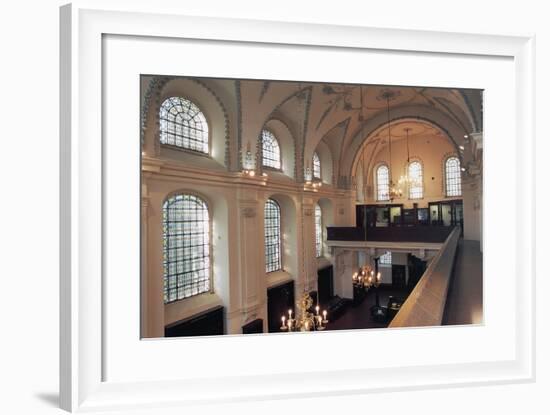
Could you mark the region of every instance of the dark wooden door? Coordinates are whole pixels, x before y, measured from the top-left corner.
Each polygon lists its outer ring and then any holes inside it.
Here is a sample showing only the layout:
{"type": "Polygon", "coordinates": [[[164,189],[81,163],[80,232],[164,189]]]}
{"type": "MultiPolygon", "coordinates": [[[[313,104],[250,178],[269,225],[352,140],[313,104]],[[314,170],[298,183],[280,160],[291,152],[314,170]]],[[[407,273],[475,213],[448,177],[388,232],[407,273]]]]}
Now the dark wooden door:
{"type": "Polygon", "coordinates": [[[318,294],[319,304],[322,308],[326,308],[330,300],[334,296],[333,277],[333,266],[331,265],[318,271],[318,294]]]}
{"type": "Polygon", "coordinates": [[[281,317],[284,316],[288,317],[288,310],[293,309],[293,316],[295,315],[294,298],[294,281],[288,282],[268,289],[267,293],[268,301],[268,332],[280,332],[281,322],[281,317]]]}
{"type": "Polygon", "coordinates": [[[392,286],[395,288],[405,288],[406,286],[406,266],[404,265],[392,265],[392,286]]]}

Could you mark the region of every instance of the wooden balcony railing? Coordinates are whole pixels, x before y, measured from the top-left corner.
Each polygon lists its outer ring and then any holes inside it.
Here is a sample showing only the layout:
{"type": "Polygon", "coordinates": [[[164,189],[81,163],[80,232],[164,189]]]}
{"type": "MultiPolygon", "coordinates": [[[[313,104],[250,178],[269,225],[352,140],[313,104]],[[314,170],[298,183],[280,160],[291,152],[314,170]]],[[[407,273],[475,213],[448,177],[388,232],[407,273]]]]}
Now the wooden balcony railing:
{"type": "Polygon", "coordinates": [[[388,327],[404,327],[437,326],[442,324],[443,315],[445,307],[451,277],[454,266],[456,252],[460,235],[460,227],[455,227],[452,231],[441,248],[436,256],[432,261],[411,293],[401,307],[399,311],[388,327]]]}
{"type": "Polygon", "coordinates": [[[443,226],[409,226],[407,227],[379,227],[367,228],[351,227],[327,227],[327,240],[332,241],[369,241],[392,242],[412,242],[441,243],[445,242],[451,232],[455,228],[443,226]]]}

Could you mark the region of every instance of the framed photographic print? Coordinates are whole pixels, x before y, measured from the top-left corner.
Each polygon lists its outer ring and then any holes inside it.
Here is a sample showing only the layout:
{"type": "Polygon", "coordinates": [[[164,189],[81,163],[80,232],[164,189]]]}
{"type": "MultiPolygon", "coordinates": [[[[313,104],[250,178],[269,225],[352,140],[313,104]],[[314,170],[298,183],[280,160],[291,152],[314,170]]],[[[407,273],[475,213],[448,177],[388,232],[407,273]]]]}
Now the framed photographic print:
{"type": "Polygon", "coordinates": [[[516,220],[534,209],[531,163],[533,156],[533,38],[274,22],[158,14],[130,7],[99,8],[88,2],[61,8],[62,84],[62,226],[61,383],[62,407],[68,410],[148,407],[271,397],[296,397],[533,380],[533,218],[519,226],[516,220]],[[498,194],[508,194],[506,210],[498,194]]]}

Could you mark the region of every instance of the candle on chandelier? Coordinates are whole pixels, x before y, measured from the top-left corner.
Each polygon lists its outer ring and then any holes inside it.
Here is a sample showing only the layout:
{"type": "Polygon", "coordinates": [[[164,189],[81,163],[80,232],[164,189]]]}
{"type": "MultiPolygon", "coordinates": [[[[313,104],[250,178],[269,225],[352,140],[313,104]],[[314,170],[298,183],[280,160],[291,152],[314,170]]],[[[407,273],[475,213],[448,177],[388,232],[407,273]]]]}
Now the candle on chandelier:
{"type": "Polygon", "coordinates": [[[285,324],[285,316],[282,316],[282,325],[284,328],[285,324]]]}
{"type": "Polygon", "coordinates": [[[289,317],[289,321],[292,317],[292,311],[290,308],[288,311],[289,317]]]}
{"type": "Polygon", "coordinates": [[[326,320],[327,312],[325,309],[323,312],[323,319],[326,320]]]}
{"type": "Polygon", "coordinates": [[[319,315],[319,312],[320,308],[318,304],[315,308],[316,310],[316,314],[319,315]]]}

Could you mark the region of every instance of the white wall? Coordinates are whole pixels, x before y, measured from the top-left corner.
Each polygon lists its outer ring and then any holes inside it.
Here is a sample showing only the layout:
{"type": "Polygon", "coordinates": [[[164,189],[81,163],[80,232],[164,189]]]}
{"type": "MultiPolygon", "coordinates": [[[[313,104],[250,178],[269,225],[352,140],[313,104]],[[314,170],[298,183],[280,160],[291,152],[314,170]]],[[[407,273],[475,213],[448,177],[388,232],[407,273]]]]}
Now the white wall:
{"type": "Polygon", "coordinates": [[[231,334],[240,334],[242,325],[256,318],[262,318],[267,324],[267,287],[289,280],[294,280],[297,295],[306,287],[310,290],[316,289],[317,269],[332,262],[331,251],[325,248],[323,259],[316,259],[315,251],[314,205],[319,202],[323,213],[324,226],[348,223],[352,196],[329,186],[324,186],[314,191],[309,191],[289,178],[274,174],[248,178],[239,173],[205,170],[170,160],[144,158],[142,180],[143,228],[147,237],[144,268],[145,272],[143,283],[145,293],[142,299],[142,329],[144,337],[162,337],[164,325],[180,320],[217,305],[224,305],[226,312],[226,333],[231,334]],[[170,194],[190,192],[201,196],[208,203],[213,225],[212,229],[214,293],[206,293],[164,305],[163,301],[162,254],[162,204],[170,194]],[[265,273],[264,230],[264,204],[269,197],[277,201],[281,209],[282,259],[283,271],[265,273]]]}

